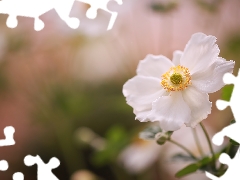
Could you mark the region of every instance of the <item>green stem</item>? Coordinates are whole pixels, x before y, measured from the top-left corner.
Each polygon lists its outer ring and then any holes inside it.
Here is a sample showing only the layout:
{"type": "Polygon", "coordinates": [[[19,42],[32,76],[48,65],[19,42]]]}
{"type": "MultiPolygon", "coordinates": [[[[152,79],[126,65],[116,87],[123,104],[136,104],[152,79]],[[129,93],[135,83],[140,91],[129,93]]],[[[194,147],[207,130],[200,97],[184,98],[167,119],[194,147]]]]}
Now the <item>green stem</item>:
{"type": "Polygon", "coordinates": [[[197,146],[199,153],[200,151],[201,156],[204,156],[204,154],[201,146],[200,143],[197,133],[195,128],[192,128],[193,135],[197,146]]]}
{"type": "Polygon", "coordinates": [[[187,152],[190,156],[196,160],[199,159],[193,154],[192,153],[192,152],[182,145],[177,142],[173,140],[169,139],[168,141],[178,146],[187,152]]]}
{"type": "Polygon", "coordinates": [[[211,142],[210,138],[203,124],[201,122],[200,125],[206,137],[210,150],[212,154],[212,160],[214,161],[212,161],[214,169],[216,169],[216,162],[215,164],[216,161],[215,156],[211,142]]]}

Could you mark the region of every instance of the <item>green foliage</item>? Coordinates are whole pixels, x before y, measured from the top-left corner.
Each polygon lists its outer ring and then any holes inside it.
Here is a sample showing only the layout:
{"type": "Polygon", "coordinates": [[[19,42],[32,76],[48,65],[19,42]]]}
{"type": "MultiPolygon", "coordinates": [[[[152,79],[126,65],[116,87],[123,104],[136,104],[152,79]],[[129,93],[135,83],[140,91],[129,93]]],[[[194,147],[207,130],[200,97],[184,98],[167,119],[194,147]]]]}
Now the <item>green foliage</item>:
{"type": "Polygon", "coordinates": [[[232,139],[230,139],[230,143],[235,146],[239,146],[240,144],[232,139]]]}
{"type": "Polygon", "coordinates": [[[231,54],[232,54],[239,56],[240,54],[240,50],[239,52],[240,46],[240,37],[239,33],[238,33],[231,35],[231,37],[227,40],[226,45],[226,50],[231,54]]]}
{"type": "Polygon", "coordinates": [[[179,178],[180,178],[189,174],[196,172],[199,168],[198,164],[194,163],[192,164],[191,164],[187,166],[181,170],[176,173],[175,176],[179,178]]]}
{"type": "Polygon", "coordinates": [[[76,118],[84,114],[84,112],[89,112],[91,108],[90,106],[90,102],[88,100],[87,96],[86,96],[82,93],[78,93],[75,91],[74,90],[70,91],[66,89],[60,87],[53,90],[53,94],[50,97],[51,106],[54,110],[56,112],[61,112],[65,116],[72,119],[72,118],[76,118]]]}
{"type": "MultiPolygon", "coordinates": [[[[213,161],[212,157],[209,157],[207,156],[196,162],[191,164],[180,170],[174,175],[179,178],[180,178],[184,176],[188,175],[197,171],[198,170],[207,171],[205,170],[209,171],[212,171],[213,173],[214,169],[215,168],[211,167],[211,162],[213,161]]],[[[218,158],[220,154],[221,153],[217,153],[216,155],[215,153],[215,158],[218,158]]],[[[186,158],[185,156],[184,158],[186,158]]],[[[189,158],[190,160],[190,157],[189,158]]]]}
{"type": "Polygon", "coordinates": [[[127,127],[132,128],[136,121],[129,121],[134,118],[131,107],[126,105],[125,99],[121,92],[122,84],[118,84],[108,83],[93,87],[82,84],[79,82],[73,83],[55,83],[50,85],[37,93],[40,94],[39,98],[34,99],[37,105],[33,118],[39,122],[47,123],[51,122],[57,125],[61,121],[66,121],[72,125],[76,129],[77,127],[84,126],[91,128],[93,131],[102,136],[107,132],[105,131],[115,123],[120,123],[127,127]]]}
{"type": "Polygon", "coordinates": [[[125,129],[121,126],[117,126],[117,125],[112,127],[107,131],[106,136],[106,146],[103,150],[95,152],[93,155],[92,162],[97,166],[102,166],[115,161],[118,156],[118,155],[123,148],[128,144],[129,140],[129,135],[125,129]]]}
{"type": "Polygon", "coordinates": [[[170,2],[166,4],[165,4],[158,2],[159,3],[154,2],[153,4],[152,2],[150,6],[153,11],[159,13],[165,13],[175,10],[177,6],[177,3],[175,2],[170,2]]]}
{"type": "Polygon", "coordinates": [[[218,9],[220,4],[222,1],[223,0],[212,0],[211,2],[204,0],[196,0],[196,3],[203,9],[209,12],[213,13],[217,12],[218,9]]]}
{"type": "Polygon", "coordinates": [[[29,42],[27,36],[26,36],[21,33],[22,34],[15,34],[11,36],[10,35],[7,39],[7,51],[10,53],[15,53],[27,48],[28,46],[29,48],[29,42]]]}
{"type": "Polygon", "coordinates": [[[227,85],[223,87],[222,90],[222,99],[227,101],[231,101],[230,100],[234,86],[232,85],[227,85]]]}

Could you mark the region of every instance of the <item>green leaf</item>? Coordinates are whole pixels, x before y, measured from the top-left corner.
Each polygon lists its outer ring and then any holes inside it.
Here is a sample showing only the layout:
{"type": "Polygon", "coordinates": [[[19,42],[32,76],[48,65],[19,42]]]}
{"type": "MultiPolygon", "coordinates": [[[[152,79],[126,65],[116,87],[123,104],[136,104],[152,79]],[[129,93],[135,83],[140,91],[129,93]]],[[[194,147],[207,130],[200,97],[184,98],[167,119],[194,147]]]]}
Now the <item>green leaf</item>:
{"type": "Polygon", "coordinates": [[[212,161],[212,158],[209,157],[205,157],[198,162],[198,163],[200,167],[204,166],[208,164],[212,161]]]}
{"type": "Polygon", "coordinates": [[[210,171],[212,169],[211,166],[212,158],[207,156],[207,157],[202,158],[202,159],[195,163],[189,165],[181,170],[177,172],[175,176],[179,178],[190,174],[196,172],[197,170],[201,170],[206,171],[204,170],[210,171]]]}
{"type": "Polygon", "coordinates": [[[239,146],[240,144],[232,139],[230,139],[230,143],[235,146],[239,146]]]}
{"type": "Polygon", "coordinates": [[[199,169],[203,171],[207,171],[212,172],[213,167],[212,169],[212,163],[211,162],[213,161],[212,157],[205,157],[198,162],[199,168],[199,169]]]}
{"type": "Polygon", "coordinates": [[[237,122],[233,119],[234,120],[231,120],[230,124],[233,124],[237,122]]]}
{"type": "Polygon", "coordinates": [[[227,101],[231,101],[230,100],[234,86],[232,85],[227,85],[223,87],[222,90],[222,99],[227,101]]]}
{"type": "Polygon", "coordinates": [[[192,163],[194,164],[191,164],[187,166],[181,170],[176,173],[175,176],[178,178],[182,177],[195,172],[199,169],[199,165],[196,163],[192,163]]]}

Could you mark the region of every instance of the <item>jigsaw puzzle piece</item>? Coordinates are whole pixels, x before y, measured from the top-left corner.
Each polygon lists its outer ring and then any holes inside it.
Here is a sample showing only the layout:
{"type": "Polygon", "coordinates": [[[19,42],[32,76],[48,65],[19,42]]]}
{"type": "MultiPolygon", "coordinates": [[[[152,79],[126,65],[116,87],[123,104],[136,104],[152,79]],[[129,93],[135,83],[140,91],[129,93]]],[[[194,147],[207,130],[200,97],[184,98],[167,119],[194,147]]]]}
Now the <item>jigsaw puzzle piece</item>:
{"type": "Polygon", "coordinates": [[[205,172],[205,175],[212,180],[221,180],[219,178],[211,174],[212,173],[205,172]]]}
{"type": "Polygon", "coordinates": [[[230,102],[229,102],[222,100],[217,100],[216,102],[216,106],[219,110],[223,110],[227,108],[229,105],[230,107],[230,102]]]}
{"type": "MultiPolygon", "coordinates": [[[[231,162],[231,158],[226,153],[222,153],[219,158],[219,161],[223,164],[230,164],[231,162]]],[[[206,176],[211,179],[214,180],[224,180],[222,177],[224,176],[220,177],[217,177],[211,174],[212,173],[205,172],[206,176]]]]}
{"type": "Polygon", "coordinates": [[[224,132],[220,132],[216,134],[215,134],[212,139],[212,141],[215,145],[219,146],[223,144],[225,134],[222,133],[224,132]]]}
{"type": "Polygon", "coordinates": [[[0,146],[10,146],[15,144],[15,141],[13,136],[14,136],[15,131],[14,127],[10,126],[8,126],[4,128],[4,131],[5,139],[1,139],[0,142],[0,146]]]}
{"type": "Polygon", "coordinates": [[[13,174],[13,180],[24,180],[24,176],[21,172],[17,172],[13,174]]]}
{"type": "Polygon", "coordinates": [[[30,166],[37,164],[38,170],[37,174],[38,180],[47,180],[45,179],[54,180],[60,180],[52,173],[52,169],[54,169],[58,167],[60,165],[60,161],[56,158],[55,157],[51,158],[47,164],[46,165],[38,155],[36,156],[27,155],[24,159],[24,161],[25,165],[30,166]]]}
{"type": "Polygon", "coordinates": [[[43,14],[52,9],[53,9],[53,5],[52,0],[20,0],[22,1],[14,0],[4,0],[0,1],[0,13],[7,14],[10,16],[7,19],[6,25],[10,28],[14,28],[17,27],[18,23],[17,16],[20,16],[34,18],[35,30],[37,31],[41,30],[44,26],[44,24],[39,18],[39,16],[43,15],[43,14]]]}
{"type": "Polygon", "coordinates": [[[207,172],[205,172],[206,176],[211,179],[214,180],[239,180],[240,178],[240,173],[239,169],[240,165],[240,153],[239,148],[234,158],[232,159],[230,158],[228,154],[224,153],[221,154],[219,158],[219,161],[223,164],[227,164],[228,166],[228,168],[226,172],[221,177],[217,177],[207,172]]]}
{"type": "Polygon", "coordinates": [[[7,161],[5,160],[1,160],[0,163],[0,171],[6,171],[7,170],[9,166],[7,161]]]}
{"type": "Polygon", "coordinates": [[[69,17],[73,4],[75,0],[20,0],[22,1],[16,0],[3,0],[1,1],[0,2],[0,13],[6,14],[10,15],[9,16],[6,23],[8,27],[13,28],[17,27],[18,23],[17,16],[29,17],[34,18],[34,28],[37,32],[38,31],[42,30],[44,27],[44,23],[43,21],[39,19],[39,17],[52,9],[56,10],[61,19],[67,23],[69,27],[75,29],[79,26],[80,22],[77,18],[69,17]]]}
{"type": "Polygon", "coordinates": [[[232,124],[224,128],[219,132],[213,136],[212,141],[215,145],[219,145],[218,146],[222,144],[224,140],[224,136],[228,137],[239,143],[240,143],[240,127],[239,123],[235,123],[233,124],[232,124]]]}
{"type": "Polygon", "coordinates": [[[239,109],[240,101],[240,94],[239,96],[240,88],[240,70],[239,68],[238,76],[236,77],[231,74],[226,74],[226,76],[224,76],[226,82],[231,83],[235,84],[234,85],[234,88],[232,92],[232,94],[230,100],[230,104],[234,117],[236,121],[236,123],[240,123],[239,120],[240,122],[240,113],[239,109]]]}
{"type": "Polygon", "coordinates": [[[37,31],[39,31],[43,29],[45,25],[43,21],[38,18],[35,18],[34,25],[34,29],[37,31]]]}
{"type": "Polygon", "coordinates": [[[54,6],[56,11],[61,19],[66,22],[66,23],[69,27],[73,29],[77,29],[78,28],[80,24],[80,20],[77,18],[73,17],[69,17],[71,11],[74,3],[76,1],[74,0],[64,0],[58,1],[60,0],[54,0],[54,6]]]}
{"type": "Polygon", "coordinates": [[[223,82],[226,84],[235,84],[235,83],[237,79],[233,74],[229,73],[225,73],[223,77],[223,82]]]}
{"type": "Polygon", "coordinates": [[[9,15],[8,19],[7,17],[6,25],[10,28],[16,28],[18,24],[17,16],[15,15],[9,15]]]}
{"type": "MultiPolygon", "coordinates": [[[[99,1],[91,0],[77,0],[79,1],[90,5],[91,7],[87,10],[86,14],[87,18],[91,19],[95,19],[97,17],[97,13],[98,9],[104,10],[105,11],[111,14],[111,16],[108,26],[107,30],[113,29],[112,28],[113,26],[118,14],[117,12],[110,11],[108,8],[108,4],[110,0],[97,0],[99,1]]],[[[120,6],[123,3],[122,0],[115,0],[120,6]]]]}

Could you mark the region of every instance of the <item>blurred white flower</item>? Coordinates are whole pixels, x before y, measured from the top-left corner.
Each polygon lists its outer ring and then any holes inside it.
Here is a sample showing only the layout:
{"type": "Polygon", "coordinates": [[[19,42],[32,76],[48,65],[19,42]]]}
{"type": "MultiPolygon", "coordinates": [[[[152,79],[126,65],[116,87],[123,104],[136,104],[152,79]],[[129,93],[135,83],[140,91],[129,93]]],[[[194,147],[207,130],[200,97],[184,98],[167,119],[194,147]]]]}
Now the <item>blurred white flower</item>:
{"type": "Polygon", "coordinates": [[[127,170],[131,173],[137,174],[145,170],[158,160],[159,155],[161,147],[154,141],[147,141],[139,139],[140,140],[135,141],[121,152],[119,156],[119,161],[122,163],[126,170],[127,170]]]}
{"type": "Polygon", "coordinates": [[[76,171],[71,177],[71,180],[100,180],[96,175],[91,172],[87,170],[80,170],[76,171]]]}
{"type": "Polygon", "coordinates": [[[174,131],[180,128],[184,123],[188,126],[194,127],[211,113],[211,101],[210,103],[208,93],[212,93],[222,88],[224,84],[222,80],[223,75],[227,72],[232,72],[235,63],[232,61],[228,61],[218,56],[220,51],[216,43],[216,37],[212,36],[208,36],[202,33],[195,33],[191,38],[187,44],[183,52],[179,51],[175,51],[173,55],[173,61],[170,61],[166,56],[159,56],[149,55],[139,63],[136,76],[126,82],[123,87],[123,93],[126,98],[128,104],[133,107],[136,118],[137,119],[142,122],[151,121],[159,121],[162,129],[166,131],[174,131]]]}

